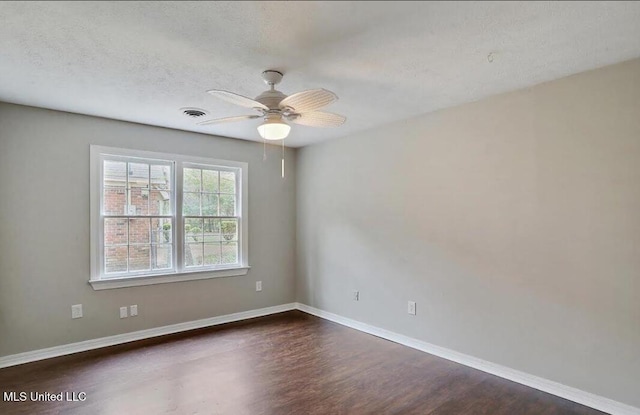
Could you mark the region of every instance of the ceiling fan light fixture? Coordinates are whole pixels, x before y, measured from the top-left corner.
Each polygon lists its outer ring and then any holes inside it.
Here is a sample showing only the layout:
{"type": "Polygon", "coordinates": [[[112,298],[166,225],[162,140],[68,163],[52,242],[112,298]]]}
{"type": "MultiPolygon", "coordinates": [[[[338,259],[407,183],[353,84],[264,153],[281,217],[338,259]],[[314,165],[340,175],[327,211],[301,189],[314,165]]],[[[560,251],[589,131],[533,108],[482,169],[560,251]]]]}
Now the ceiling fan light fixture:
{"type": "Polygon", "coordinates": [[[280,140],[286,138],[289,134],[291,127],[280,118],[271,117],[267,117],[264,123],[257,127],[259,133],[262,138],[266,140],[280,140]]]}

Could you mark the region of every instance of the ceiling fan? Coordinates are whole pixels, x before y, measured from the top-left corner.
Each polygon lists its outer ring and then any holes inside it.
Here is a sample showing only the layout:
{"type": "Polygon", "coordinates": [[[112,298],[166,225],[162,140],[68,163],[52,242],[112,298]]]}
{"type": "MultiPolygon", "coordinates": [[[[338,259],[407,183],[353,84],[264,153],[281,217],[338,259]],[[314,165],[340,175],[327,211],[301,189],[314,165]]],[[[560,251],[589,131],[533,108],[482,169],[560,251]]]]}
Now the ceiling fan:
{"type": "Polygon", "coordinates": [[[261,117],[264,122],[257,127],[260,136],[266,140],[281,140],[287,137],[291,128],[290,123],[314,127],[334,127],[342,125],[346,120],[344,116],[327,112],[316,111],[334,102],[339,98],[333,92],[323,89],[314,89],[302,91],[288,96],[275,89],[275,85],[279,84],[284,76],[281,72],[274,70],[265,70],[262,74],[263,81],[271,88],[253,99],[227,91],[214,89],[206,92],[220,99],[250,109],[256,110],[259,114],[233,116],[199,122],[198,125],[207,125],[256,119],[261,117]]]}

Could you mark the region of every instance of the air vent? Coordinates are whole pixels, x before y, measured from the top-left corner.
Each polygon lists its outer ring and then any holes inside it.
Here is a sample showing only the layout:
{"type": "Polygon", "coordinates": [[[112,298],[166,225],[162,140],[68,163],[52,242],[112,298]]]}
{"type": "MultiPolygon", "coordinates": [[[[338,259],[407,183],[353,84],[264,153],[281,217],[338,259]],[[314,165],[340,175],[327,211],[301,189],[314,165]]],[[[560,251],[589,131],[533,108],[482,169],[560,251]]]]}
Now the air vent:
{"type": "Polygon", "coordinates": [[[190,117],[191,118],[199,118],[207,115],[208,114],[205,110],[197,108],[181,108],[182,113],[186,116],[190,117]]]}

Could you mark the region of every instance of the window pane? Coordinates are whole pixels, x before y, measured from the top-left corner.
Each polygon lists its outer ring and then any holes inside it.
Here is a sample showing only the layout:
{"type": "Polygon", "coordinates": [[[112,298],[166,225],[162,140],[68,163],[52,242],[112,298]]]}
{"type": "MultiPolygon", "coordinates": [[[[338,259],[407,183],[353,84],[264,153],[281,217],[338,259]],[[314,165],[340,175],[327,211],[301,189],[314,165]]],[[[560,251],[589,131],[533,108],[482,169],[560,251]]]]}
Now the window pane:
{"type": "Polygon", "coordinates": [[[236,176],[235,172],[227,171],[220,171],[220,193],[231,193],[235,194],[236,190],[236,185],[235,187],[236,180],[236,176]]]}
{"type": "Polygon", "coordinates": [[[167,218],[151,218],[151,244],[164,244],[172,242],[172,220],[167,218]]]}
{"type": "Polygon", "coordinates": [[[238,261],[238,247],[237,242],[222,242],[222,257],[221,264],[236,264],[238,261]]]}
{"type": "Polygon", "coordinates": [[[103,210],[105,215],[122,215],[126,214],[125,210],[126,202],[126,191],[124,187],[119,187],[105,186],[104,190],[103,199],[103,210]]]}
{"type": "Polygon", "coordinates": [[[152,267],[154,269],[168,269],[172,268],[172,245],[151,245],[152,267]]]}
{"type": "Polygon", "coordinates": [[[235,195],[226,195],[220,194],[220,216],[235,216],[235,195]]]}
{"type": "Polygon", "coordinates": [[[104,246],[117,245],[126,245],[128,240],[127,235],[127,219],[119,218],[110,219],[105,217],[104,224],[104,246]]]}
{"type": "Polygon", "coordinates": [[[143,219],[129,219],[129,244],[150,244],[150,219],[145,218],[143,219]]]}
{"type": "Polygon", "coordinates": [[[217,193],[219,188],[218,183],[218,171],[210,170],[203,170],[202,173],[203,186],[202,190],[205,192],[210,192],[217,193]]]}
{"type": "Polygon", "coordinates": [[[238,238],[237,233],[237,220],[221,220],[221,229],[224,242],[225,241],[237,241],[238,238]]]}
{"type": "Polygon", "coordinates": [[[103,166],[104,186],[120,186],[124,187],[126,184],[126,162],[120,162],[105,160],[103,166]]]}
{"type": "Polygon", "coordinates": [[[150,191],[150,208],[149,215],[172,215],[171,202],[172,193],[168,191],[150,191]]]}
{"type": "Polygon", "coordinates": [[[129,209],[127,213],[129,215],[148,215],[149,197],[149,190],[145,188],[136,187],[129,190],[129,209]]]}
{"type": "Polygon", "coordinates": [[[192,268],[237,264],[239,260],[239,219],[205,218],[197,216],[236,216],[241,201],[237,193],[240,170],[232,167],[207,167],[183,168],[181,173],[182,195],[177,194],[174,180],[176,164],[160,156],[157,160],[132,157],[102,155],[119,160],[103,160],[102,171],[103,204],[102,209],[104,264],[103,273],[150,275],[155,270],[175,271],[175,267],[186,266],[192,268]],[[175,230],[181,231],[183,241],[177,241],[181,248],[180,257],[184,257],[184,264],[173,264],[176,248],[175,230]],[[180,218],[183,222],[175,222],[176,199],[182,203],[178,210],[190,218],[180,218]],[[125,217],[115,219],[116,215],[125,217]]]}
{"type": "Polygon", "coordinates": [[[149,189],[149,164],[143,163],[128,163],[128,188],[136,188],[149,189]]]}
{"type": "Polygon", "coordinates": [[[151,189],[164,190],[170,190],[171,174],[171,166],[165,165],[151,165],[150,170],[151,178],[151,189]]]}
{"type": "Polygon", "coordinates": [[[185,234],[185,243],[203,242],[203,219],[186,218],[184,228],[185,234]]]}
{"type": "Polygon", "coordinates": [[[202,194],[202,215],[207,216],[218,216],[218,194],[202,194]]]}
{"type": "Polygon", "coordinates": [[[188,267],[198,266],[202,266],[203,262],[203,244],[199,243],[198,244],[194,243],[189,243],[185,245],[185,265],[188,267]]]}
{"type": "Polygon", "coordinates": [[[150,270],[150,245],[134,245],[129,247],[129,271],[135,271],[150,270]]]}
{"type": "Polygon", "coordinates": [[[221,240],[220,221],[219,219],[204,219],[204,238],[203,242],[207,243],[214,242],[218,242],[221,240]]]}
{"type": "Polygon", "coordinates": [[[183,200],[183,216],[200,216],[200,193],[191,193],[185,192],[183,200]]]}
{"type": "Polygon", "coordinates": [[[219,242],[214,244],[204,244],[204,265],[207,266],[212,265],[216,265],[220,264],[221,257],[220,244],[219,242]]]}
{"type": "Polygon", "coordinates": [[[105,273],[108,274],[108,273],[125,272],[127,271],[127,246],[118,246],[114,247],[105,247],[105,273]]]}
{"type": "Polygon", "coordinates": [[[185,191],[197,192],[201,192],[201,170],[199,169],[183,168],[183,187],[185,191]]]}

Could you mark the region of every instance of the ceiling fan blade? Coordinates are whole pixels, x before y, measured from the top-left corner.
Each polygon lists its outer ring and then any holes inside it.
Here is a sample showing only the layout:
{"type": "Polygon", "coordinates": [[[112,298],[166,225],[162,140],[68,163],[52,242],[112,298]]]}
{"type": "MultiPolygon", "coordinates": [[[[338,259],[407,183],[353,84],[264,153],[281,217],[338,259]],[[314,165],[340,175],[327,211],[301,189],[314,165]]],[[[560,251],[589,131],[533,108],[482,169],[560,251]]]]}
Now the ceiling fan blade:
{"type": "Polygon", "coordinates": [[[319,109],[336,101],[338,98],[333,92],[323,89],[315,89],[311,90],[307,90],[293,94],[285,98],[280,102],[279,106],[281,109],[290,108],[296,113],[300,113],[312,111],[319,109]]]}
{"type": "Polygon", "coordinates": [[[306,112],[290,118],[290,121],[297,124],[315,127],[336,127],[342,125],[346,121],[346,117],[337,114],[317,111],[310,112],[306,112]]]}
{"type": "Polygon", "coordinates": [[[206,92],[218,98],[231,103],[248,108],[253,108],[265,110],[268,110],[269,108],[263,104],[250,98],[237,94],[228,91],[220,90],[210,90],[206,92]]]}
{"type": "Polygon", "coordinates": [[[199,125],[206,125],[223,123],[239,121],[253,119],[263,117],[260,115],[243,115],[239,116],[235,116],[229,117],[210,120],[197,123],[199,125]]]}

